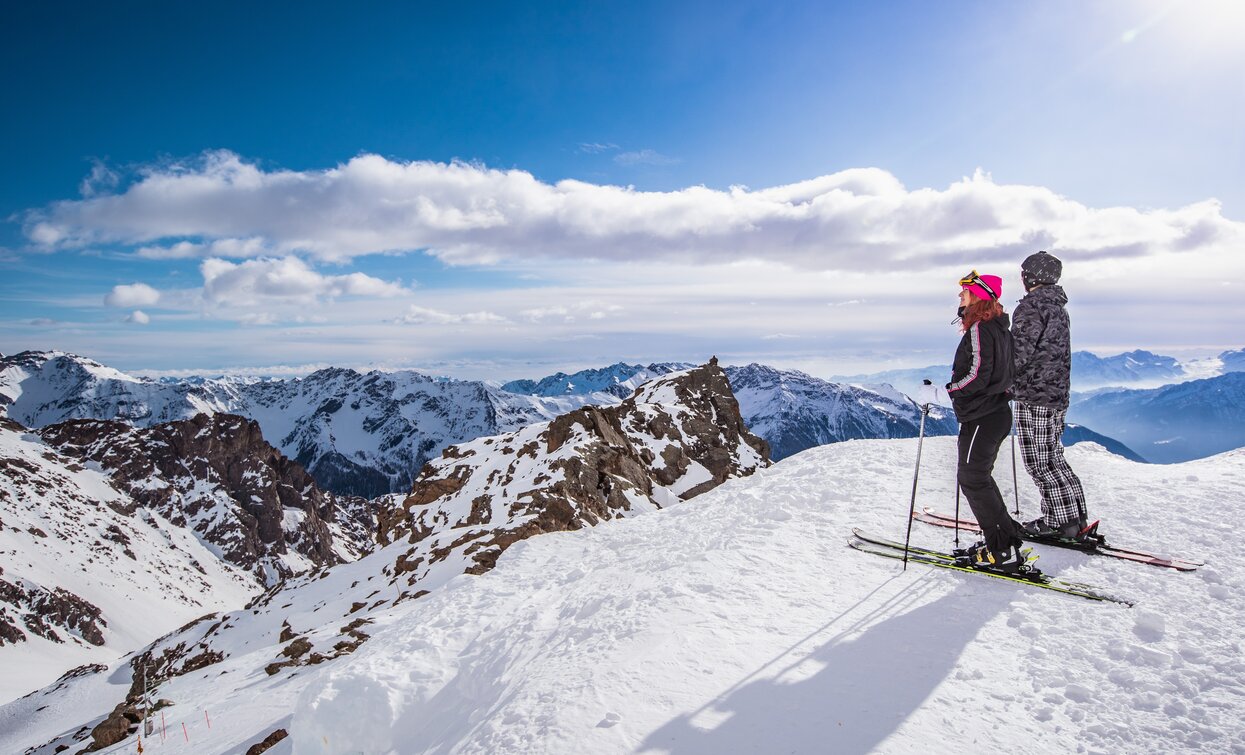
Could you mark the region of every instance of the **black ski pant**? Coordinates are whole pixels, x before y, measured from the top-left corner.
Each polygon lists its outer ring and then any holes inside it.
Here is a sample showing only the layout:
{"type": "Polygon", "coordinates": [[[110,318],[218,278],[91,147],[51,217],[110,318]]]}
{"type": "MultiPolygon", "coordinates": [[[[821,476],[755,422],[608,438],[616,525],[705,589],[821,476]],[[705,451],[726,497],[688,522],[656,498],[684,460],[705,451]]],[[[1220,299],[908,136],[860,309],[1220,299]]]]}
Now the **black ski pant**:
{"type": "Polygon", "coordinates": [[[1004,439],[1009,435],[1012,424],[1012,412],[1009,405],[1004,404],[1002,408],[982,418],[961,424],[958,439],[959,460],[957,474],[959,485],[982,531],[987,548],[999,555],[1011,546],[1021,542],[1021,528],[1008,512],[1001,493],[992,475],[998,451],[1004,439]]]}

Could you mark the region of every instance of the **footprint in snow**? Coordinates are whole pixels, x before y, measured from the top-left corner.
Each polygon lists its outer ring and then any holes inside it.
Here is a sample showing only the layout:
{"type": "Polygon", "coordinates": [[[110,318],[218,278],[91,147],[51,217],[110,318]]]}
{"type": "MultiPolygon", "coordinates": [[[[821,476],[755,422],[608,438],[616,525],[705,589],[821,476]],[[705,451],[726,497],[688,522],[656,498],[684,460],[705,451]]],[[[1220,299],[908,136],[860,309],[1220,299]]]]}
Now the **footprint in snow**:
{"type": "Polygon", "coordinates": [[[613,711],[607,713],[603,719],[597,724],[597,728],[610,728],[621,722],[621,716],[613,711]]]}

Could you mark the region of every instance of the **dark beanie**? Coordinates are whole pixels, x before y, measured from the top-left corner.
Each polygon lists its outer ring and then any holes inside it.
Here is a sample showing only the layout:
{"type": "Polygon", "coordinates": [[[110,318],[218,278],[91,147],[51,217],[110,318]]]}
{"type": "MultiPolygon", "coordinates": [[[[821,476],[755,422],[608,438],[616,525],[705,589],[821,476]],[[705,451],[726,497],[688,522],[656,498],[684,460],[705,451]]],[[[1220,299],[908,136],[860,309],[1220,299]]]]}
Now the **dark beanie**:
{"type": "Polygon", "coordinates": [[[1062,263],[1058,258],[1045,251],[1039,251],[1027,257],[1021,265],[1022,277],[1027,289],[1040,285],[1049,285],[1057,283],[1062,273],[1062,263]]]}

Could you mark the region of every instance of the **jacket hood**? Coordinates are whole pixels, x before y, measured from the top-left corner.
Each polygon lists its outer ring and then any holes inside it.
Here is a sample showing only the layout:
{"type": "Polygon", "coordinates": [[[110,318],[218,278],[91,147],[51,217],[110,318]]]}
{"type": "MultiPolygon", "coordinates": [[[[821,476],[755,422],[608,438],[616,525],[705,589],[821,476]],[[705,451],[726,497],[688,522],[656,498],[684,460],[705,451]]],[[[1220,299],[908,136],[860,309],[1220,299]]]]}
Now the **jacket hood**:
{"type": "Polygon", "coordinates": [[[1034,297],[1040,300],[1049,300],[1061,306],[1066,305],[1068,300],[1065,292],[1061,286],[1056,284],[1044,285],[1034,289],[1027,294],[1025,298],[1034,297]]]}

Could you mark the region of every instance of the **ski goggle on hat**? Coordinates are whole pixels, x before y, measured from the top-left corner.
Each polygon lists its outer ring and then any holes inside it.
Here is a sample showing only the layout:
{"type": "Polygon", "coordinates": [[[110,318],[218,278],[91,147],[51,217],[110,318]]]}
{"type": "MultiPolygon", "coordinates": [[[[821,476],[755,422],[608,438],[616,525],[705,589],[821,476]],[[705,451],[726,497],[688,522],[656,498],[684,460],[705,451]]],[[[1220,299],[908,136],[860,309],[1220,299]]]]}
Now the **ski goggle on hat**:
{"type": "Polygon", "coordinates": [[[1001,295],[1002,289],[1002,278],[991,275],[981,276],[974,270],[959,280],[960,287],[967,289],[980,299],[997,301],[1001,295]]]}

